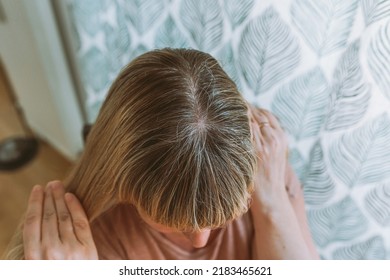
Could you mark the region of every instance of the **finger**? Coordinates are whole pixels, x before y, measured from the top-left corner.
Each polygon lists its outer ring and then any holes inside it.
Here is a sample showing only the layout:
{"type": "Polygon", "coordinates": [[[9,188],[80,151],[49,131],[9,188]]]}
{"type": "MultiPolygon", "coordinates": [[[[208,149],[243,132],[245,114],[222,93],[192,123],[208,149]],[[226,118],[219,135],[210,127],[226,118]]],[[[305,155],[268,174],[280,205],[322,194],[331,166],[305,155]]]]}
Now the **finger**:
{"type": "Polygon", "coordinates": [[[58,226],[58,221],[52,193],[52,188],[49,182],[45,190],[44,207],[43,213],[42,230],[42,242],[47,248],[51,247],[60,241],[59,239],[58,226]]]}
{"type": "Polygon", "coordinates": [[[72,220],[73,227],[76,237],[79,241],[81,243],[85,245],[94,245],[93,239],[88,219],[82,206],[76,196],[70,193],[66,193],[65,198],[66,204],[69,210],[72,220]]]}
{"type": "Polygon", "coordinates": [[[64,197],[65,193],[63,185],[60,181],[52,181],[51,185],[53,192],[54,201],[58,219],[58,223],[59,237],[62,242],[67,241],[75,241],[76,239],[73,231],[73,227],[70,214],[65,202],[64,197]]]}
{"type": "Polygon", "coordinates": [[[264,111],[262,113],[266,116],[270,123],[273,128],[274,126],[274,128],[282,130],[282,128],[279,122],[275,116],[270,112],[266,110],[262,110],[264,111]]]}
{"type": "Polygon", "coordinates": [[[274,129],[272,125],[266,115],[264,114],[263,114],[260,110],[256,111],[256,116],[258,124],[260,128],[261,134],[261,140],[264,146],[267,146],[266,142],[267,143],[273,139],[274,129]]]}
{"type": "Polygon", "coordinates": [[[261,112],[258,108],[257,110],[254,110],[253,113],[254,121],[259,128],[260,128],[260,132],[259,134],[261,142],[264,147],[265,144],[264,134],[269,134],[270,131],[268,129],[270,128],[270,124],[267,117],[263,114],[261,112]]]}
{"type": "Polygon", "coordinates": [[[269,121],[268,117],[264,114],[263,115],[263,110],[255,110],[253,113],[253,115],[259,126],[260,126],[267,124],[272,124],[269,121]]]}
{"type": "Polygon", "coordinates": [[[251,123],[252,139],[253,143],[254,143],[256,148],[260,151],[262,147],[260,139],[260,134],[261,134],[259,126],[258,127],[257,123],[251,123]]]}
{"type": "Polygon", "coordinates": [[[258,119],[262,121],[258,124],[260,132],[260,139],[264,147],[266,147],[273,138],[274,130],[274,129],[268,121],[264,121],[264,115],[263,115],[258,119]]]}
{"type": "MultiPolygon", "coordinates": [[[[271,112],[264,110],[264,113],[270,121],[272,127],[275,129],[274,132],[275,137],[285,145],[287,144],[287,136],[280,124],[280,123],[277,119],[271,112]]],[[[286,156],[288,155],[286,150],[286,156]]]]}
{"type": "Polygon", "coordinates": [[[258,125],[256,121],[252,115],[249,119],[250,131],[251,137],[251,141],[254,142],[255,140],[255,130],[256,126],[258,129],[258,125]]]}
{"type": "Polygon", "coordinates": [[[252,128],[254,133],[253,140],[254,145],[255,145],[256,152],[258,159],[262,160],[267,152],[265,149],[266,149],[265,142],[263,138],[261,133],[260,128],[257,124],[253,124],[253,128],[252,128]]]}
{"type": "Polygon", "coordinates": [[[247,103],[248,110],[247,113],[249,120],[252,121],[254,117],[253,115],[253,111],[252,106],[251,104],[247,103]]]}
{"type": "Polygon", "coordinates": [[[43,189],[40,185],[35,185],[31,193],[28,204],[23,231],[24,254],[26,259],[41,259],[41,252],[40,248],[41,242],[41,230],[43,206],[43,189]]]}

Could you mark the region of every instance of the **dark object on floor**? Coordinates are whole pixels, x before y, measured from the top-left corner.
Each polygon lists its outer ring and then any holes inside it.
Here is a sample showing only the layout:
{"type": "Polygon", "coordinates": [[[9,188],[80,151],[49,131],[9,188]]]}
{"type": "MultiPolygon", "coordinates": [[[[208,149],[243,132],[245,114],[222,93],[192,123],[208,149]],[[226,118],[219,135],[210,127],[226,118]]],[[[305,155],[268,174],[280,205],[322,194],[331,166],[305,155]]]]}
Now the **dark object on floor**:
{"type": "Polygon", "coordinates": [[[38,142],[35,138],[19,137],[12,137],[4,140],[0,142],[0,171],[6,170],[9,171],[17,169],[28,163],[28,162],[34,158],[37,153],[38,149],[38,142]]]}

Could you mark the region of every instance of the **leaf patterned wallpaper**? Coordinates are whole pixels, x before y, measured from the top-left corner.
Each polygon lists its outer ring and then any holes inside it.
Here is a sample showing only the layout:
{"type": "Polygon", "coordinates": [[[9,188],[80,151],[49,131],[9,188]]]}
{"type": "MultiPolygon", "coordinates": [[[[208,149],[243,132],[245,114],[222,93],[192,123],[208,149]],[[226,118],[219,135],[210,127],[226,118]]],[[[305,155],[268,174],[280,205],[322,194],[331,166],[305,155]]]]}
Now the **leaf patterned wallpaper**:
{"type": "Polygon", "coordinates": [[[290,160],[303,183],[309,224],[320,255],[325,259],[390,259],[390,0],[282,0],[278,1],[232,0],[68,0],[67,11],[73,18],[73,32],[71,36],[83,83],[85,108],[92,123],[95,118],[110,84],[123,66],[136,56],[151,49],[167,47],[185,47],[203,50],[215,56],[238,85],[245,98],[252,103],[270,110],[278,117],[290,138],[290,160]]]}

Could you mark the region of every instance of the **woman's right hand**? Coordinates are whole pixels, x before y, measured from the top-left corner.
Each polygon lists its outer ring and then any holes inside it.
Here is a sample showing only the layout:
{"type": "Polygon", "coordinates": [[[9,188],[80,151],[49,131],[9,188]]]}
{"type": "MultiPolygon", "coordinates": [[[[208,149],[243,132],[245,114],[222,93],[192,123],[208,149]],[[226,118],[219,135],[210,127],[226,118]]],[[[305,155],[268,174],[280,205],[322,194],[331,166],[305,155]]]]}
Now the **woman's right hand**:
{"type": "Polygon", "coordinates": [[[258,156],[257,171],[254,178],[254,191],[252,198],[250,211],[251,211],[255,235],[254,238],[254,257],[261,259],[309,259],[318,257],[312,252],[308,244],[311,244],[310,235],[303,234],[306,229],[307,225],[298,219],[297,212],[304,213],[303,196],[295,199],[302,203],[298,207],[303,211],[296,211],[290,200],[289,194],[286,188],[286,173],[292,176],[287,157],[287,138],[276,118],[269,111],[252,109],[250,113],[252,134],[255,148],[258,156]]]}
{"type": "Polygon", "coordinates": [[[260,208],[266,209],[273,208],[277,206],[282,206],[288,203],[288,194],[286,190],[286,181],[285,183],[287,160],[287,138],[283,130],[274,116],[269,111],[256,109],[251,111],[251,122],[253,139],[258,158],[258,165],[254,180],[254,184],[255,192],[252,198],[253,206],[259,203],[260,208]]]}
{"type": "Polygon", "coordinates": [[[39,259],[55,259],[59,260],[68,259],[99,259],[87,217],[81,204],[77,198],[71,193],[65,193],[63,185],[60,181],[53,181],[48,183],[45,189],[41,186],[37,185],[33,189],[30,196],[23,231],[24,253],[26,259],[34,260],[39,259]]]}

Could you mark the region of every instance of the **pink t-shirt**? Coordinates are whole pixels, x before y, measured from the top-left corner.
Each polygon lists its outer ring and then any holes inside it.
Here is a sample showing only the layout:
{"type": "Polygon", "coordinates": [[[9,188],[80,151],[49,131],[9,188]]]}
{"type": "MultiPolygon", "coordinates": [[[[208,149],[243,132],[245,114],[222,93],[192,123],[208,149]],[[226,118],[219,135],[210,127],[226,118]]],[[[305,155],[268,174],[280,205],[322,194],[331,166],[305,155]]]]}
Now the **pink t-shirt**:
{"type": "Polygon", "coordinates": [[[252,259],[253,237],[253,228],[249,212],[230,223],[225,227],[213,231],[206,246],[202,248],[194,248],[187,250],[167,238],[164,234],[157,231],[152,228],[141,219],[134,206],[121,204],[103,214],[94,221],[91,226],[94,239],[99,255],[99,259],[127,259],[144,260],[151,259],[155,260],[190,259],[252,259]]]}

